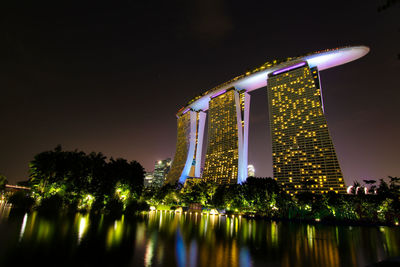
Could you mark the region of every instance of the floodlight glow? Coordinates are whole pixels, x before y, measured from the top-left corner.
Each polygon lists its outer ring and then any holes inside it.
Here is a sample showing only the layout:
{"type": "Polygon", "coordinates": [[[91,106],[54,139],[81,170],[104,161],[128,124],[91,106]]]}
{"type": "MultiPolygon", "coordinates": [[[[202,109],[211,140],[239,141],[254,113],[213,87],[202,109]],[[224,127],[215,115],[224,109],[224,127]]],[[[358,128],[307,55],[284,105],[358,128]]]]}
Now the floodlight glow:
{"type": "Polygon", "coordinates": [[[352,192],[353,186],[348,186],[347,191],[346,189],[347,193],[347,194],[351,194],[352,192]]]}

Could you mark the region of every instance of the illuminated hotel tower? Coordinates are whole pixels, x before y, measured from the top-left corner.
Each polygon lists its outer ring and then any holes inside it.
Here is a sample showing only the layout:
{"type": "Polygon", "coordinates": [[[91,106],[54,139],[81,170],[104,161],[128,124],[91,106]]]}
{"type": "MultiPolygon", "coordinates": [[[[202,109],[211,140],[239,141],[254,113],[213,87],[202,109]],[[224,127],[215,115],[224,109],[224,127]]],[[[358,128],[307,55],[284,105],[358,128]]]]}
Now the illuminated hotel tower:
{"type": "Polygon", "coordinates": [[[330,191],[344,193],[345,189],[343,178],[336,154],[328,129],[324,112],[318,71],[317,67],[310,68],[306,61],[292,63],[292,64],[269,74],[267,83],[273,158],[273,168],[274,178],[284,187],[287,192],[292,194],[308,190],[314,193],[326,193],[330,191]]]}
{"type": "Polygon", "coordinates": [[[310,53],[301,56],[271,61],[219,85],[198,95],[185,104],[177,113],[178,124],[176,153],[167,179],[168,183],[184,182],[187,177],[195,177],[226,184],[243,183],[247,177],[248,132],[250,97],[248,93],[267,86],[272,140],[274,176],[287,192],[293,194],[303,191],[310,191],[316,193],[325,193],[330,192],[345,193],[344,181],[332,141],[328,129],[323,107],[319,77],[319,71],[339,66],[363,57],[370,51],[367,46],[349,46],[332,49],[328,49],[310,53]],[[208,138],[203,175],[200,170],[205,119],[207,109],[209,113],[208,130],[208,138]]]}
{"type": "Polygon", "coordinates": [[[204,129],[206,114],[201,111],[196,112],[187,108],[181,115],[177,115],[178,119],[177,124],[178,124],[177,139],[176,151],[174,159],[172,163],[171,169],[167,175],[166,182],[172,184],[178,181],[182,183],[186,180],[187,177],[200,177],[200,168],[202,152],[202,146],[204,129]]]}
{"type": "Polygon", "coordinates": [[[208,139],[203,178],[210,181],[214,181],[221,184],[229,184],[242,183],[247,177],[248,132],[249,109],[250,99],[250,95],[243,90],[239,92],[233,88],[219,92],[211,97],[209,104],[208,139]]]}

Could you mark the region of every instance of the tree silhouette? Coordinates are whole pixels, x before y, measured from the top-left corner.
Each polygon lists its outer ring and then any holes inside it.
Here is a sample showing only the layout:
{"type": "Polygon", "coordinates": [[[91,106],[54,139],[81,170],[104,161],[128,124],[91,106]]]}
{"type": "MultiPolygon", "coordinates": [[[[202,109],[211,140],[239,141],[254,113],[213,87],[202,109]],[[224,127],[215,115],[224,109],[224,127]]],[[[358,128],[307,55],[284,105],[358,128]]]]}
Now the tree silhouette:
{"type": "Polygon", "coordinates": [[[0,174],[0,192],[4,190],[6,185],[8,182],[7,177],[2,174],[0,174]]]}
{"type": "Polygon", "coordinates": [[[87,154],[81,151],[63,151],[61,146],[57,146],[54,150],[42,152],[36,155],[29,165],[29,183],[33,190],[38,193],[44,198],[48,198],[56,194],[61,196],[67,202],[72,203],[79,199],[95,197],[100,206],[104,206],[105,200],[115,197],[117,183],[129,191],[129,197],[138,198],[141,194],[143,186],[144,174],[144,169],[138,162],[134,161],[128,162],[127,160],[119,158],[115,160],[112,157],[107,163],[107,158],[101,153],[94,152],[87,154]]]}
{"type": "Polygon", "coordinates": [[[368,192],[372,194],[375,193],[376,185],[374,185],[376,182],[376,180],[363,180],[364,183],[368,185],[371,185],[368,191],[368,192]]]}

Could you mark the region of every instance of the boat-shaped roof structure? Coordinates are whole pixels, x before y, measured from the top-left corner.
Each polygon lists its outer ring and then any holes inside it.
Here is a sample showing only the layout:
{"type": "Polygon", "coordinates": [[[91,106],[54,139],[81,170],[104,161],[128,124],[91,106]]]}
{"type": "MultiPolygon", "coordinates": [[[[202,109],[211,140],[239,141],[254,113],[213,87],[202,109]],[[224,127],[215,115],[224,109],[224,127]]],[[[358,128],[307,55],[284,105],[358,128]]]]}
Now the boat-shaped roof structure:
{"type": "Polygon", "coordinates": [[[227,90],[233,87],[237,90],[242,90],[244,89],[249,92],[265,86],[267,85],[267,81],[269,73],[277,74],[289,70],[307,62],[310,68],[317,67],[319,71],[342,65],[360,58],[367,54],[370,49],[365,46],[349,46],[332,49],[329,49],[310,53],[305,55],[281,60],[275,60],[265,63],[261,66],[236,77],[205,92],[195,97],[179,110],[177,114],[178,117],[190,110],[200,111],[201,110],[205,111],[208,110],[208,104],[210,99],[223,93],[227,90]]]}

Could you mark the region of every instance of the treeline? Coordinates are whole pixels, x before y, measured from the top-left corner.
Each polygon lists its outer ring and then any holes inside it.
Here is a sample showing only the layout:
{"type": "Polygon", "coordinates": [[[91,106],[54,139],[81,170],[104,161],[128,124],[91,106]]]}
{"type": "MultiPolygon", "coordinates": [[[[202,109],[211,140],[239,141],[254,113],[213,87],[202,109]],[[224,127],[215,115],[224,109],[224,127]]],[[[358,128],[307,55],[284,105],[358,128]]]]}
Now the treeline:
{"type": "Polygon", "coordinates": [[[8,196],[8,200],[16,209],[27,210],[33,209],[56,212],[60,210],[73,211],[85,211],[120,214],[124,212],[128,214],[133,214],[139,211],[148,211],[151,205],[158,209],[164,209],[173,210],[178,208],[187,209],[192,204],[201,204],[206,212],[215,209],[228,214],[239,214],[247,216],[256,216],[279,219],[318,220],[337,222],[354,222],[399,224],[400,218],[400,178],[394,177],[389,177],[389,183],[381,179],[379,185],[373,180],[364,181],[367,188],[355,182],[350,194],[337,194],[333,192],[326,194],[311,194],[310,186],[304,185],[305,191],[292,196],[283,191],[274,179],[249,177],[244,184],[222,185],[208,181],[196,180],[190,180],[184,185],[178,183],[174,185],[167,184],[160,188],[143,188],[144,174],[144,169],[138,162],[134,161],[129,162],[124,159],[107,159],[102,153],[93,153],[87,154],[81,151],[63,151],[59,145],[54,150],[42,152],[36,155],[29,165],[29,180],[22,184],[31,188],[30,192],[22,191],[8,196]]]}
{"type": "Polygon", "coordinates": [[[302,220],[310,220],[351,223],[399,224],[400,218],[400,178],[394,177],[389,177],[389,185],[382,178],[378,187],[374,185],[375,181],[369,180],[365,183],[369,185],[368,191],[356,181],[351,194],[337,194],[333,192],[326,194],[314,194],[307,191],[291,196],[283,191],[273,178],[257,178],[249,177],[245,183],[226,186],[202,181],[184,186],[180,184],[172,185],[164,185],[159,191],[149,190],[144,192],[142,198],[151,205],[166,208],[174,209],[181,206],[187,207],[192,203],[199,203],[208,210],[215,209],[228,214],[237,214],[277,219],[302,220]]]}
{"type": "Polygon", "coordinates": [[[83,211],[87,210],[98,211],[121,212],[127,208],[141,206],[137,202],[142,192],[144,176],[144,169],[138,162],[134,161],[129,162],[124,159],[108,159],[101,153],[94,152],[87,154],[81,151],[63,151],[60,145],[53,150],[43,152],[36,155],[29,165],[29,180],[22,185],[32,187],[28,199],[23,191],[9,197],[9,201],[17,207],[24,209],[36,208],[40,210],[54,211],[63,209],[73,211],[79,210],[83,211]]]}

